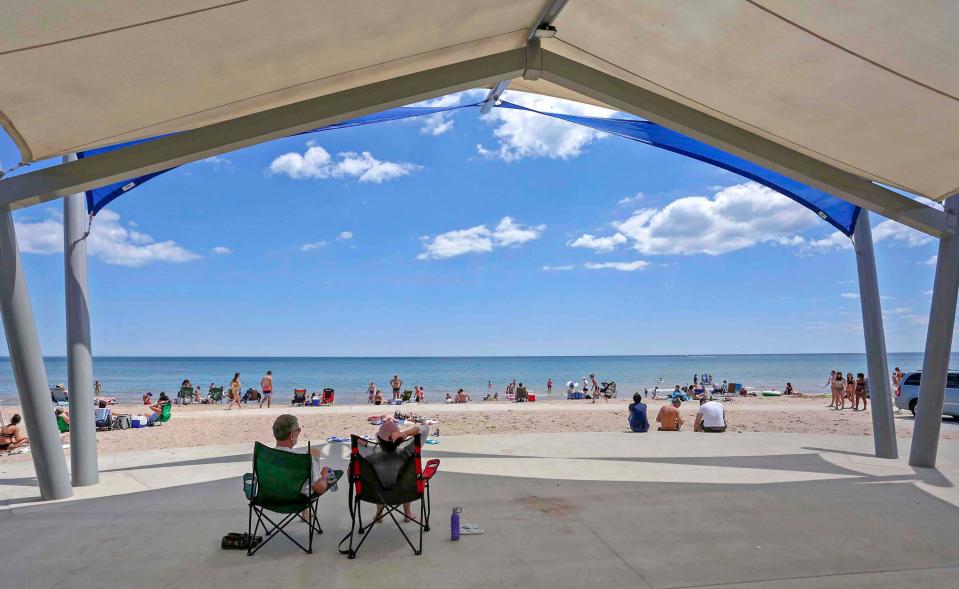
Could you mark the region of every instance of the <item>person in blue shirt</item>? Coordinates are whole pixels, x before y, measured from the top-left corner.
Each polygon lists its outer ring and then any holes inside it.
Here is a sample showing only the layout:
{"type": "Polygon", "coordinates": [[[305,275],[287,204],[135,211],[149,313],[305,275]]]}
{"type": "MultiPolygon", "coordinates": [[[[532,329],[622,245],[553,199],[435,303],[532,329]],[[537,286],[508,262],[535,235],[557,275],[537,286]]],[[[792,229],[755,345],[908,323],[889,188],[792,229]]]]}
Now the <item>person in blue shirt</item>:
{"type": "Polygon", "coordinates": [[[633,396],[633,403],[629,405],[629,409],[628,420],[631,432],[642,433],[648,432],[649,426],[647,415],[647,406],[642,401],[642,395],[636,392],[633,396]]]}

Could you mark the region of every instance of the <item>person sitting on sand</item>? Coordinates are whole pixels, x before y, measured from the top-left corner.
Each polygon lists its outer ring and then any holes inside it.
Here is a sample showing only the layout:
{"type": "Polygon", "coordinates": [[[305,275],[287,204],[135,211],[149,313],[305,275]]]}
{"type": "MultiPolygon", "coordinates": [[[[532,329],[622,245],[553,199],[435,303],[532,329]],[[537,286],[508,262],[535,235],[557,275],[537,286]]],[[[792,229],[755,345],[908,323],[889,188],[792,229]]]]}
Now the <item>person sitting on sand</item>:
{"type": "Polygon", "coordinates": [[[382,393],[380,389],[376,389],[374,395],[373,400],[373,404],[376,405],[382,405],[384,401],[382,393]]]}
{"type": "MultiPolygon", "coordinates": [[[[275,419],[272,429],[275,440],[275,448],[286,452],[302,454],[306,454],[306,448],[296,448],[301,429],[300,425],[296,416],[289,414],[282,414],[275,419]]],[[[327,491],[329,482],[330,468],[320,464],[320,447],[310,447],[310,453],[312,458],[311,471],[312,486],[309,481],[305,481],[301,489],[301,493],[308,496],[312,494],[321,495],[327,491]]]]}
{"type": "Polygon", "coordinates": [[[193,399],[194,403],[201,403],[202,399],[201,398],[201,390],[199,385],[198,385],[194,388],[193,399]]]}
{"type": "Polygon", "coordinates": [[[791,383],[792,382],[787,382],[786,385],[784,393],[786,395],[793,395],[796,393],[795,392],[791,383]]]}
{"type": "Polygon", "coordinates": [[[142,404],[145,405],[149,406],[152,402],[152,392],[147,391],[142,397],[142,404]]]}
{"type": "Polygon", "coordinates": [[[29,439],[23,433],[20,423],[22,418],[20,414],[15,414],[10,418],[10,423],[0,428],[0,451],[10,451],[29,444],[29,439]]]}
{"type": "MultiPolygon", "coordinates": [[[[390,488],[394,485],[402,467],[413,453],[414,448],[412,443],[403,443],[418,433],[424,441],[429,435],[429,425],[421,424],[402,431],[392,418],[387,418],[380,426],[376,434],[377,442],[372,446],[364,439],[358,439],[363,457],[375,470],[382,484],[390,488]]],[[[414,517],[410,503],[404,503],[404,522],[413,521],[414,517]]],[[[382,522],[381,516],[384,509],[383,505],[378,505],[374,521],[378,523],[382,522]]]]}
{"type": "Polygon", "coordinates": [[[447,393],[446,395],[445,402],[448,404],[453,403],[453,399],[450,393],[447,393]]]}
{"type": "Polygon", "coordinates": [[[656,420],[660,425],[658,431],[679,431],[684,422],[682,417],[679,412],[679,408],[682,402],[678,397],[674,397],[669,404],[666,404],[661,407],[657,415],[656,420]]]}
{"type": "Polygon", "coordinates": [[[701,404],[697,413],[694,424],[694,431],[698,432],[717,433],[721,433],[726,431],[726,423],[724,417],[724,409],[722,404],[716,401],[709,401],[701,404]]]}
{"type": "Polygon", "coordinates": [[[467,403],[471,401],[471,397],[465,393],[465,392],[462,388],[457,391],[456,396],[454,400],[455,403],[467,403]]]}
{"type": "Polygon", "coordinates": [[[644,433],[648,432],[649,426],[647,415],[647,406],[643,402],[643,396],[638,392],[633,395],[633,403],[628,406],[628,421],[631,431],[637,433],[644,433]]]}
{"type": "Polygon", "coordinates": [[[55,411],[55,415],[56,415],[63,419],[64,423],[68,425],[70,424],[70,415],[68,410],[63,408],[58,407],[55,411]]]}

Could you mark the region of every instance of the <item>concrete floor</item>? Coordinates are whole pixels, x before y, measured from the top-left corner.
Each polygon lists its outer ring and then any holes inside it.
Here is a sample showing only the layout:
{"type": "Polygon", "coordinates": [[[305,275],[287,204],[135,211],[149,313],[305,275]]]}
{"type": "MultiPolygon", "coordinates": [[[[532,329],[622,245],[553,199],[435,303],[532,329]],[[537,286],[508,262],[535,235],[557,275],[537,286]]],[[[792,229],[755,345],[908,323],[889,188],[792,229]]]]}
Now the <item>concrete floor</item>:
{"type": "MultiPolygon", "coordinates": [[[[656,434],[643,435],[610,433],[446,437],[426,451],[443,462],[433,487],[433,531],[427,534],[423,556],[414,556],[390,522],[377,527],[355,561],[338,554],[335,545],[349,527],[346,489],[320,499],[320,519],[327,533],[314,540],[314,555],[305,555],[281,537],[253,556],[219,549],[222,534],[245,530],[247,513],[238,476],[249,469],[248,447],[201,448],[103,457],[104,482],[71,501],[38,504],[29,462],[0,466],[0,578],[4,587],[231,587],[581,587],[585,586],[668,587],[738,586],[761,587],[955,587],[959,564],[959,490],[959,443],[942,442],[939,470],[914,470],[904,462],[874,459],[870,438],[779,434],[656,434]],[[449,541],[449,511],[454,504],[464,507],[463,517],[485,528],[485,534],[449,541]]],[[[345,464],[345,446],[325,446],[331,463],[345,464]]],[[[294,533],[305,539],[305,524],[294,533]]]]}

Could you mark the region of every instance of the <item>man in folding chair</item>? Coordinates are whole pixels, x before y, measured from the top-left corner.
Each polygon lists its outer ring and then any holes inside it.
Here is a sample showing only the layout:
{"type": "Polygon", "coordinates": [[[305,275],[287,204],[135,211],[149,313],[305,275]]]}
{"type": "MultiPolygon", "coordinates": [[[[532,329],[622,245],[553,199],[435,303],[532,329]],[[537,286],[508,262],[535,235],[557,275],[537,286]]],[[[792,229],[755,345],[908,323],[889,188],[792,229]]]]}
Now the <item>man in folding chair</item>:
{"type": "Polygon", "coordinates": [[[401,432],[394,420],[388,419],[380,426],[375,442],[370,442],[355,435],[351,436],[351,460],[349,465],[351,530],[340,542],[340,552],[354,558],[375,524],[382,522],[387,515],[394,522],[406,541],[417,555],[422,553],[423,531],[429,531],[430,502],[429,497],[429,483],[439,466],[438,458],[428,461],[424,470],[421,463],[422,440],[428,436],[428,426],[417,426],[401,432]],[[396,517],[402,504],[404,522],[412,522],[418,527],[419,541],[415,546],[396,517]],[[362,502],[377,504],[376,516],[365,526],[362,520],[361,509],[362,502]],[[419,518],[414,514],[410,506],[413,501],[420,501],[419,518]],[[349,541],[348,548],[342,548],[349,541]]]}
{"type": "Polygon", "coordinates": [[[248,538],[254,539],[261,524],[267,532],[267,540],[248,549],[248,556],[253,554],[280,532],[307,553],[312,553],[313,534],[323,532],[316,516],[317,499],[328,490],[331,468],[319,465],[319,448],[311,448],[309,442],[305,448],[295,448],[301,429],[296,416],[285,414],[278,416],[273,425],[273,432],[276,443],[275,448],[270,448],[258,442],[255,444],[253,472],[249,477],[248,494],[250,509],[248,520],[248,538]],[[283,529],[298,518],[309,525],[309,543],[306,548],[283,529]],[[265,511],[282,514],[279,521],[274,521],[265,511]],[[252,519],[255,513],[257,520],[254,530],[252,519]]]}

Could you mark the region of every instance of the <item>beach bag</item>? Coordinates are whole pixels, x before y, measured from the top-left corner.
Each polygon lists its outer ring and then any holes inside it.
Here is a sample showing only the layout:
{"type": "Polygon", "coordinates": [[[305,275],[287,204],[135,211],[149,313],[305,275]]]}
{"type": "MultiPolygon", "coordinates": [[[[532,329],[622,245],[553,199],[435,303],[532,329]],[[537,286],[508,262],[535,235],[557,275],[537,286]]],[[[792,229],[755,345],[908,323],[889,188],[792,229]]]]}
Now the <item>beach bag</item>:
{"type": "Polygon", "coordinates": [[[127,429],[131,427],[131,421],[129,415],[119,415],[115,417],[113,428],[116,429],[127,429]]]}

